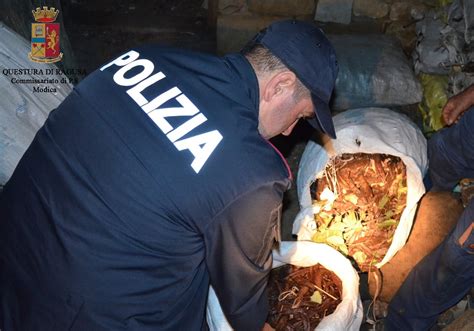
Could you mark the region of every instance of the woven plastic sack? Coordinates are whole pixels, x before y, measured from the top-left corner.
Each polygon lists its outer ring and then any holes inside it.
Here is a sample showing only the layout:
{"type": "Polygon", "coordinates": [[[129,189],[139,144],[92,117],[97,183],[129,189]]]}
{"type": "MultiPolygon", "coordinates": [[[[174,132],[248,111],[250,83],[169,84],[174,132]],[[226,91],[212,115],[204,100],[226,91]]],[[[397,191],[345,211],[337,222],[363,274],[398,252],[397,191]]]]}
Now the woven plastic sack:
{"type": "Polygon", "coordinates": [[[36,63],[28,60],[28,54],[31,49],[31,44],[0,22],[0,73],[0,122],[0,187],[8,180],[20,159],[33,139],[38,129],[42,126],[50,111],[58,106],[72,90],[72,86],[68,83],[60,83],[61,79],[65,77],[56,74],[46,75],[46,70],[58,68],[53,64],[36,63]],[[11,82],[13,78],[18,79],[56,79],[60,82],[56,84],[46,84],[46,86],[55,88],[57,92],[34,93],[32,88],[39,85],[24,83],[20,84],[11,82]],[[44,75],[26,74],[10,74],[7,69],[41,69],[44,75]]]}
{"type": "MultiPolygon", "coordinates": [[[[273,268],[286,264],[292,264],[297,266],[308,267],[319,263],[327,269],[332,271],[341,279],[343,288],[342,295],[342,301],[333,313],[325,317],[314,330],[339,331],[358,331],[362,322],[363,310],[359,294],[359,278],[357,273],[348,259],[334,249],[324,244],[320,244],[307,241],[300,241],[298,242],[282,242],[279,249],[273,251],[273,268]]],[[[232,330],[222,311],[217,297],[211,286],[209,293],[207,309],[207,320],[210,330],[219,331],[227,331],[232,330]]]]}
{"type": "Polygon", "coordinates": [[[329,35],[328,37],[335,49],[339,65],[339,71],[331,107],[337,109],[347,109],[363,107],[379,107],[414,104],[420,102],[422,97],[422,91],[421,86],[416,78],[409,62],[404,54],[398,41],[391,37],[384,35],[374,34],[370,35],[329,35]]]}
{"type": "Polygon", "coordinates": [[[313,207],[310,191],[311,184],[321,176],[330,158],[346,153],[388,154],[400,157],[406,166],[407,182],[407,202],[396,230],[391,244],[383,260],[374,266],[379,268],[390,260],[405,243],[411,230],[418,202],[425,192],[423,178],[427,170],[428,163],[427,156],[427,143],[420,129],[405,115],[383,108],[364,108],[350,110],[336,115],[333,119],[337,136],[337,140],[329,140],[323,147],[311,141],[306,146],[301,159],[297,179],[297,190],[300,207],[300,211],[293,222],[293,233],[297,235],[299,240],[310,240],[316,230],[316,223],[314,219],[314,212],[320,212],[313,207]]]}

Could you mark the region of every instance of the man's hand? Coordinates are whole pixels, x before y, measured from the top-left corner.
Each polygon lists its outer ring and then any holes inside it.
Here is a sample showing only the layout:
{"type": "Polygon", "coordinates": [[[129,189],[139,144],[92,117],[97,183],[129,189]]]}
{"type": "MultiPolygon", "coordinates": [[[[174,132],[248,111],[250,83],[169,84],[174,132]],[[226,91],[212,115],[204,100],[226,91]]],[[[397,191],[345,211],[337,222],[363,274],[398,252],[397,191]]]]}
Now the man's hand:
{"type": "Polygon", "coordinates": [[[265,323],[263,328],[262,331],[273,331],[276,329],[274,329],[267,323],[265,323]]]}
{"type": "Polygon", "coordinates": [[[444,107],[442,113],[443,118],[444,122],[448,125],[452,125],[453,123],[457,123],[462,113],[469,109],[474,103],[474,85],[471,86],[459,94],[454,96],[450,98],[444,107]]]}

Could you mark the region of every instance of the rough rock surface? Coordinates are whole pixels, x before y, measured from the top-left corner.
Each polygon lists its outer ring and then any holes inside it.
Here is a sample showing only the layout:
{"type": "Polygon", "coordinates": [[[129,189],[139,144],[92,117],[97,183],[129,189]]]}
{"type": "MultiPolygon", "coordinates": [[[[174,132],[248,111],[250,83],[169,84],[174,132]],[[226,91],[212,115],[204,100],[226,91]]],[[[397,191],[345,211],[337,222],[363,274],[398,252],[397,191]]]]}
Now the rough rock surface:
{"type": "Polygon", "coordinates": [[[356,16],[365,16],[373,18],[381,18],[386,16],[389,12],[390,8],[388,4],[381,0],[354,0],[353,7],[353,14],[356,16]]]}

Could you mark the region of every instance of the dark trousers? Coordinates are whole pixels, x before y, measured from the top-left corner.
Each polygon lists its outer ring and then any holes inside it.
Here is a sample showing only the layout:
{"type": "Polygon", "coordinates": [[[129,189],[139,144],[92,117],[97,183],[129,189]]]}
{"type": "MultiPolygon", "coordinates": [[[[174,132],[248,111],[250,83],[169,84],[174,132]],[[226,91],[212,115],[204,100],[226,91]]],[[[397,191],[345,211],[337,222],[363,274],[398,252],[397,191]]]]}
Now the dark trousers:
{"type": "MultiPolygon", "coordinates": [[[[474,284],[474,235],[472,231],[465,233],[474,221],[474,199],[472,199],[463,212],[456,226],[438,247],[415,266],[390,303],[388,316],[385,322],[385,330],[428,330],[435,322],[440,313],[451,307],[464,297],[474,284]],[[461,246],[460,239],[464,233],[468,235],[465,239],[461,246]]],[[[441,130],[429,142],[430,174],[434,190],[451,190],[461,178],[474,177],[474,109],[470,108],[455,126],[441,130]]]]}

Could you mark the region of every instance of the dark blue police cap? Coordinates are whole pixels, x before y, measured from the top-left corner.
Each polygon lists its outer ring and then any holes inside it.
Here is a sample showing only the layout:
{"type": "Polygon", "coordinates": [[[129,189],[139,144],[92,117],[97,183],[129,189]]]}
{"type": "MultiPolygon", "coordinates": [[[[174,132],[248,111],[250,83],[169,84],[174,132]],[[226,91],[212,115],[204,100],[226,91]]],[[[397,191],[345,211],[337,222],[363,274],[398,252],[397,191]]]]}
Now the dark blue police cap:
{"type": "Polygon", "coordinates": [[[329,104],[330,99],[338,72],[338,66],[336,56],[334,49],[322,30],[313,24],[296,20],[285,20],[276,22],[272,24],[255,36],[251,43],[254,44],[261,44],[267,48],[285,64],[290,70],[294,72],[301,82],[311,91],[312,99],[314,105],[315,117],[308,120],[313,127],[327,134],[335,140],[336,136],[329,104]]]}

